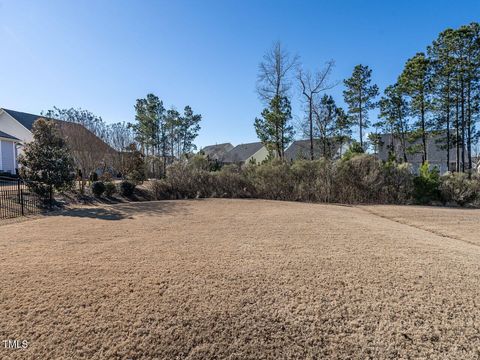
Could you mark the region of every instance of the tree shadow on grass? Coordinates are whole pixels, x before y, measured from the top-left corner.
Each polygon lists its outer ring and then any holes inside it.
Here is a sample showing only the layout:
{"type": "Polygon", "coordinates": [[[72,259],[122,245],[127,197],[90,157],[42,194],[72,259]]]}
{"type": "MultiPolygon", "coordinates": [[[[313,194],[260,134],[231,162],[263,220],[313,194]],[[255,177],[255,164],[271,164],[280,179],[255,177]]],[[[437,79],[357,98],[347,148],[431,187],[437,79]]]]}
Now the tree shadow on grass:
{"type": "Polygon", "coordinates": [[[132,219],[134,215],[149,216],[158,216],[170,214],[184,214],[188,211],[185,206],[174,201],[150,201],[148,202],[124,203],[108,206],[82,206],[51,213],[48,215],[55,216],[76,217],[83,218],[87,218],[105,220],[113,220],[132,219]]]}

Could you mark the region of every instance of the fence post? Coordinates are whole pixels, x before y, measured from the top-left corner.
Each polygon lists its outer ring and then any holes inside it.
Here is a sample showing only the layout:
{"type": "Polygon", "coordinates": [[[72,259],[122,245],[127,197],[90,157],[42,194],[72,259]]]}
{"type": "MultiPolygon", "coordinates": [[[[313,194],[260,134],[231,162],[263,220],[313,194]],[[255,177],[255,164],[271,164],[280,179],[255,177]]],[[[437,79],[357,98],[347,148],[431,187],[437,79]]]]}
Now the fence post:
{"type": "Polygon", "coordinates": [[[21,207],[21,215],[24,216],[24,208],[23,191],[21,185],[21,181],[19,178],[17,181],[18,191],[21,207]]]}

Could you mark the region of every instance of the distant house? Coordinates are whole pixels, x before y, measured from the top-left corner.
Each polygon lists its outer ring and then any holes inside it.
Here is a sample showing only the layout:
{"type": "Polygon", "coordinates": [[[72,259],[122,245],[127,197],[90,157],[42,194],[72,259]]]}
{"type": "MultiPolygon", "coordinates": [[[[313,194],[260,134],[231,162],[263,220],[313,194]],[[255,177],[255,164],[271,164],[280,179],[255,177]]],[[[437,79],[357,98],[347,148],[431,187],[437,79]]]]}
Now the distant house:
{"type": "MultiPolygon", "coordinates": [[[[446,140],[440,135],[434,135],[430,134],[427,139],[427,155],[429,164],[438,168],[442,174],[448,171],[454,171],[456,168],[457,157],[456,148],[452,145],[450,151],[450,161],[447,168],[447,161],[446,140]]],[[[404,161],[403,153],[400,139],[394,136],[393,139],[391,134],[382,134],[380,138],[380,143],[378,147],[378,156],[382,161],[387,161],[390,153],[394,149],[398,161],[404,161]]],[[[422,141],[419,139],[412,142],[408,142],[406,145],[407,148],[418,147],[420,152],[412,154],[407,151],[407,162],[412,165],[412,170],[416,172],[422,164],[423,160],[423,154],[421,150],[422,141]]],[[[465,153],[465,159],[468,160],[468,155],[465,153]]]]}
{"type": "MultiPolygon", "coordinates": [[[[33,140],[33,136],[32,131],[34,122],[43,116],[16,111],[3,108],[0,108],[0,139],[1,143],[0,150],[1,157],[0,171],[15,173],[18,166],[16,159],[18,155],[22,153],[23,149],[23,145],[33,140]]],[[[97,158],[113,155],[117,152],[90,131],[80,124],[72,123],[54,119],[50,119],[55,122],[60,133],[65,139],[76,158],[90,158],[93,162],[97,158]]]]}
{"type": "Polygon", "coordinates": [[[223,163],[228,164],[234,163],[239,164],[244,164],[248,163],[252,161],[259,163],[267,159],[269,153],[265,146],[260,142],[253,142],[255,143],[240,144],[235,147],[226,153],[222,161],[223,163]]]}
{"type": "MultiPolygon", "coordinates": [[[[290,161],[302,159],[311,159],[310,148],[310,139],[300,140],[293,141],[291,145],[285,150],[285,159],[290,161]]],[[[332,140],[330,145],[326,149],[330,155],[332,159],[337,159],[341,157],[348,149],[350,142],[346,142],[342,143],[337,141],[332,140]]],[[[317,159],[324,157],[324,147],[318,139],[314,139],[314,148],[313,146],[314,154],[314,158],[317,159]]]]}
{"type": "Polygon", "coordinates": [[[200,153],[202,153],[212,160],[220,162],[222,162],[225,156],[228,152],[234,148],[234,146],[230,143],[221,143],[223,144],[210,145],[205,147],[200,150],[200,153]]]}

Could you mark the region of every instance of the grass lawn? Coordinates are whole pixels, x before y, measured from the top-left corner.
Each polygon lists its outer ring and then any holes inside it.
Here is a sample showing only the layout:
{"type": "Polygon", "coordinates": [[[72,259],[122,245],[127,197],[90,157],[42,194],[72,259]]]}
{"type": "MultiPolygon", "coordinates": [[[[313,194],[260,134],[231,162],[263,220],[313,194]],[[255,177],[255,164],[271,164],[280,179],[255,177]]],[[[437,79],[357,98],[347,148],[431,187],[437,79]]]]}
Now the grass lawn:
{"type": "Polygon", "coordinates": [[[480,355],[480,210],[395,206],[365,206],[355,207],[255,200],[210,200],[129,203],[110,206],[76,208],[61,214],[0,226],[0,334],[2,340],[15,339],[28,341],[27,349],[7,349],[1,344],[0,359],[242,359],[317,358],[346,359],[387,358],[478,359],[480,355]]]}

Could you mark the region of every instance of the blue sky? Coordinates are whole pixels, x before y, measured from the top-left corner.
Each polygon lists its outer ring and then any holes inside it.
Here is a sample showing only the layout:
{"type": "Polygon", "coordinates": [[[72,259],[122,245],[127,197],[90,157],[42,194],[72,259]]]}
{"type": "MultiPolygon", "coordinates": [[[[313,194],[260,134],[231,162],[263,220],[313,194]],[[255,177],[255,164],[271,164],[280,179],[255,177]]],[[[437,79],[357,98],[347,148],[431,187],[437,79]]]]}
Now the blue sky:
{"type": "MultiPolygon", "coordinates": [[[[287,1],[283,0],[163,1],[107,1],[46,1],[0,0],[0,106],[35,113],[54,107],[80,107],[90,110],[108,122],[134,121],[134,101],[152,91],[159,96],[167,107],[174,105],[180,110],[187,104],[204,117],[197,144],[201,146],[228,141],[234,144],[256,141],[252,120],[261,112],[262,106],[255,92],[257,67],[264,53],[274,41],[281,40],[293,54],[297,52],[306,68],[321,68],[326,60],[333,59],[337,63],[331,79],[339,81],[349,76],[354,66],[360,62],[373,68],[373,79],[381,89],[395,81],[405,61],[419,51],[423,51],[441,30],[479,20],[480,1],[287,1]]],[[[341,84],[329,92],[343,105],[341,84]]],[[[295,91],[293,104],[296,117],[300,117],[299,94],[295,91]]]]}

